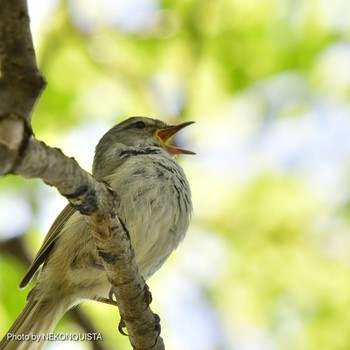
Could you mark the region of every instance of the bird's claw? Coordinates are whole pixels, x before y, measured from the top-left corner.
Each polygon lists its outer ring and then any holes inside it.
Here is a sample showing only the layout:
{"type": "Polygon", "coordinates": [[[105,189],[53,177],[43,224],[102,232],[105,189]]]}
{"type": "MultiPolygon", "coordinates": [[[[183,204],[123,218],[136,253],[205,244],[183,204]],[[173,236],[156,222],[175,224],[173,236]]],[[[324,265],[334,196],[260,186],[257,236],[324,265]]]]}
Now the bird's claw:
{"type": "Polygon", "coordinates": [[[113,288],[111,288],[111,290],[109,292],[108,296],[110,300],[114,303],[118,302],[117,301],[116,295],[113,290],[113,288]]]}
{"type": "Polygon", "coordinates": [[[122,317],[121,316],[120,321],[118,326],[118,330],[122,335],[127,336],[129,335],[123,330],[126,329],[126,325],[122,317]]]}

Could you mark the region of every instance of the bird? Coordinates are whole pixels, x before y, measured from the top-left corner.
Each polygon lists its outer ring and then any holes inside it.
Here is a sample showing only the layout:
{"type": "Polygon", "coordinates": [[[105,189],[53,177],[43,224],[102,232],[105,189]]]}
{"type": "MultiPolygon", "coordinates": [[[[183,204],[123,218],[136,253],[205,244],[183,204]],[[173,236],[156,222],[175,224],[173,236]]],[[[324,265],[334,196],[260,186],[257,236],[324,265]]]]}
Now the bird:
{"type": "MultiPolygon", "coordinates": [[[[184,171],[175,159],[176,155],[196,153],[171,145],[168,141],[174,134],[194,122],[187,122],[176,125],[170,125],[157,119],[142,117],[130,117],[111,128],[101,139],[96,146],[92,169],[93,176],[99,181],[104,182],[114,190],[119,197],[120,203],[117,214],[128,230],[140,274],[146,281],[160,268],[183,239],[188,229],[192,214],[191,190],[184,171]]],[[[111,287],[106,276],[101,259],[96,250],[93,237],[83,216],[69,203],[54,221],[37,254],[20,284],[23,289],[40,269],[39,274],[35,285],[28,295],[25,307],[0,343],[0,350],[25,349],[42,349],[45,343],[34,337],[53,332],[56,325],[66,311],[85,300],[95,300],[107,298],[111,287]],[[27,341],[22,341],[21,335],[29,335],[27,341]]]]}

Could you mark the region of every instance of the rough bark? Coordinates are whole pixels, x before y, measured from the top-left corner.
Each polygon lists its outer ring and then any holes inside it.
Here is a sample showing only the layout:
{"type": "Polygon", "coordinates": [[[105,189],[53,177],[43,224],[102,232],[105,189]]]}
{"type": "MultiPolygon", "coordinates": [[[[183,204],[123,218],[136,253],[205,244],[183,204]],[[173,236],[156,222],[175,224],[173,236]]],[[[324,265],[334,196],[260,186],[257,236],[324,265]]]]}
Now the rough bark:
{"type": "Polygon", "coordinates": [[[149,305],[151,298],[148,288],[138,271],[128,233],[125,227],[118,217],[118,195],[104,184],[97,181],[80,167],[74,159],[66,157],[59,149],[49,147],[32,136],[31,125],[31,114],[35,104],[45,86],[45,81],[37,66],[31,35],[26,0],[0,0],[0,60],[1,68],[0,91],[0,175],[11,173],[28,178],[40,178],[46,183],[57,188],[79,212],[85,215],[94,233],[97,251],[103,259],[106,273],[112,287],[111,295],[115,295],[122,320],[121,326],[126,326],[133,349],[165,349],[160,333],[159,317],[151,312],[149,305]]]}

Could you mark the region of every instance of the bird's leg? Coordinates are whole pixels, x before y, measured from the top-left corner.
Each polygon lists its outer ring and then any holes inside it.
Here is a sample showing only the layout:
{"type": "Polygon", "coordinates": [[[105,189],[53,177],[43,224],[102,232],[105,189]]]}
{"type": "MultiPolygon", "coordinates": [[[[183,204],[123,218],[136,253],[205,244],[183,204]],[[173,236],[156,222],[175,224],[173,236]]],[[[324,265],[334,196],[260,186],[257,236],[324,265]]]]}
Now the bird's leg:
{"type": "MultiPolygon", "coordinates": [[[[118,330],[122,335],[127,336],[129,335],[123,330],[126,329],[126,325],[122,316],[120,316],[120,320],[118,326],[118,330]]],[[[116,305],[117,305],[116,298],[116,296],[114,292],[112,287],[109,293],[109,298],[106,298],[111,304],[116,305]]]]}
{"type": "MultiPolygon", "coordinates": [[[[118,306],[115,293],[114,293],[112,287],[109,293],[108,298],[96,296],[97,297],[92,298],[92,300],[100,302],[105,304],[114,306],[118,306]]],[[[145,282],[144,293],[144,299],[147,305],[147,307],[151,304],[152,300],[152,295],[147,284],[145,282]]],[[[122,316],[121,316],[118,327],[118,331],[123,335],[128,336],[124,329],[126,329],[126,325],[124,320],[122,316]]],[[[158,314],[156,316],[159,318],[158,314]]]]}
{"type": "Polygon", "coordinates": [[[103,303],[105,304],[114,306],[118,306],[117,302],[115,300],[108,298],[96,296],[95,297],[91,299],[91,300],[103,303]]]}
{"type": "MultiPolygon", "coordinates": [[[[118,305],[115,299],[115,295],[113,291],[111,290],[109,293],[109,297],[107,298],[103,297],[99,297],[97,296],[91,299],[91,300],[114,306],[118,306],[118,305]]],[[[125,323],[122,317],[121,317],[119,322],[118,327],[119,332],[123,335],[128,336],[128,335],[124,330],[126,327],[125,323]]]]}

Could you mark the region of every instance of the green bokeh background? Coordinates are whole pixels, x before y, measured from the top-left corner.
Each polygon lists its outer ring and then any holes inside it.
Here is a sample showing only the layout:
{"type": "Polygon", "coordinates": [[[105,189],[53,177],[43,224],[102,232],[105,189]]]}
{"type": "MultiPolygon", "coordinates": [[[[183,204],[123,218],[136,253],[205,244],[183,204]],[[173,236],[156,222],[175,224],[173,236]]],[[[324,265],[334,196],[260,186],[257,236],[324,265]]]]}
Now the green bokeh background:
{"type": "MultiPolygon", "coordinates": [[[[153,307],[160,315],[167,349],[310,350],[346,350],[350,348],[350,234],[349,215],[350,105],[350,6],[346,0],[330,2],[319,0],[226,0],[130,1],[128,6],[122,1],[47,1],[31,0],[29,4],[38,63],[48,83],[33,115],[33,127],[36,137],[74,157],[89,171],[94,144],[109,127],[131,115],[146,115],[174,123],[195,119],[196,124],[184,132],[177,141],[198,154],[178,159],[187,173],[193,191],[194,211],[193,222],[185,241],[166,265],[149,283],[154,298],[153,307]]],[[[31,256],[35,254],[48,227],[65,203],[56,191],[35,180],[30,181],[9,176],[0,180],[0,219],[0,239],[4,242],[10,238],[21,236],[31,256]],[[13,229],[7,228],[5,216],[19,225],[13,229]]],[[[12,254],[0,251],[0,332],[5,333],[24,304],[26,293],[17,287],[26,267],[12,254]]],[[[118,316],[116,309],[88,302],[81,307],[104,337],[104,344],[111,348],[128,349],[128,341],[116,331],[118,316]]],[[[58,332],[81,332],[67,316],[58,326],[58,332]]],[[[90,343],[69,343],[71,349],[90,349],[90,343]]],[[[55,349],[63,345],[50,343],[48,348],[55,349]]]]}

